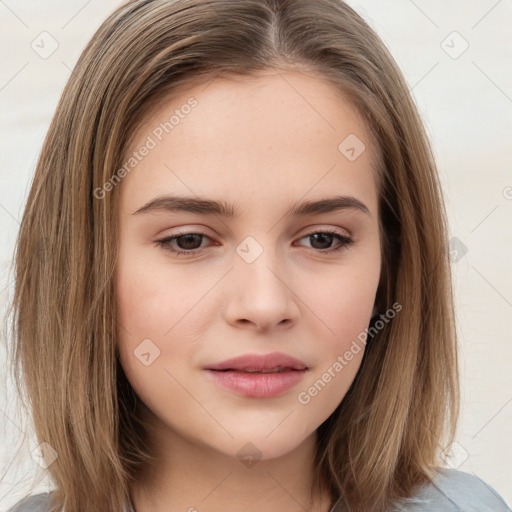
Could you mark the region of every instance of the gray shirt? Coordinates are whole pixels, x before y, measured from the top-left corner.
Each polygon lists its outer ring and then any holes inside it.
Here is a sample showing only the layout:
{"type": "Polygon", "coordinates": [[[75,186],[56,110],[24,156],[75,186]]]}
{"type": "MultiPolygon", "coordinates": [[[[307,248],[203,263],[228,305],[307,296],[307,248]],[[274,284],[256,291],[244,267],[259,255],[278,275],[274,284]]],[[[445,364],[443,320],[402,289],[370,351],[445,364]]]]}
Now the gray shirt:
{"type": "MultiPolygon", "coordinates": [[[[505,502],[493,488],[475,475],[449,468],[440,468],[432,482],[422,487],[414,496],[395,505],[389,512],[512,512],[505,502]]],[[[44,493],[27,497],[12,508],[7,512],[50,512],[49,503],[49,493],[44,493]]],[[[344,508],[340,497],[329,512],[342,512],[344,508]]],[[[125,512],[132,512],[129,507],[125,512]]]]}

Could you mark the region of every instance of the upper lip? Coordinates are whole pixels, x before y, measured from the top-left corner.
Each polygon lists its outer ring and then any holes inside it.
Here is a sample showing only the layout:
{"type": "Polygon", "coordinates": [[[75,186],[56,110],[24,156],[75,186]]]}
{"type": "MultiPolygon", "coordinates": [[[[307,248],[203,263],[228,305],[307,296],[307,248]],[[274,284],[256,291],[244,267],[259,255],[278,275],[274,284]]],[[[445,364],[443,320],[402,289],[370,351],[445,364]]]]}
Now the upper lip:
{"type": "Polygon", "coordinates": [[[248,354],[229,359],[219,363],[211,365],[206,368],[208,370],[251,370],[255,371],[262,370],[267,370],[283,368],[288,368],[296,370],[303,370],[308,368],[306,364],[299,360],[286,354],[275,352],[268,354],[248,354]]]}

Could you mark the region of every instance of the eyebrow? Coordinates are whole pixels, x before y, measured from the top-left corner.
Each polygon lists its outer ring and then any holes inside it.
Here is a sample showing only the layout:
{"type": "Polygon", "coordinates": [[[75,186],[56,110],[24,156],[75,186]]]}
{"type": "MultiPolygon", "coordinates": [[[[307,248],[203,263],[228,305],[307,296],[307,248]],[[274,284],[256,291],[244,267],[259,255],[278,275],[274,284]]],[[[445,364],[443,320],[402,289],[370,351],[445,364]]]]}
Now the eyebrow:
{"type": "MultiPolygon", "coordinates": [[[[187,196],[166,195],[156,197],[145,204],[133,213],[132,215],[162,212],[186,212],[205,215],[213,215],[236,219],[240,217],[240,211],[237,205],[219,201],[197,197],[187,196]]],[[[371,217],[371,213],[366,205],[356,198],[351,196],[342,195],[318,200],[292,203],[289,210],[286,215],[291,216],[302,217],[322,214],[345,210],[359,211],[371,217]]]]}

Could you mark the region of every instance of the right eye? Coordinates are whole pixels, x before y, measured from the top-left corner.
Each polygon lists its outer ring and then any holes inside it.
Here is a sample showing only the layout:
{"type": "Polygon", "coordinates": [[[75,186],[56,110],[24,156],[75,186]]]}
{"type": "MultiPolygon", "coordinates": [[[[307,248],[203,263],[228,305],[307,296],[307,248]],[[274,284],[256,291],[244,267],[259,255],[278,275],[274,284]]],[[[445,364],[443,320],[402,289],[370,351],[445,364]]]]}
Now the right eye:
{"type": "Polygon", "coordinates": [[[177,255],[187,255],[191,256],[201,252],[201,237],[211,238],[205,234],[200,232],[182,232],[172,235],[156,241],[157,246],[177,255]],[[174,244],[178,245],[178,249],[173,248],[174,244]]]}

